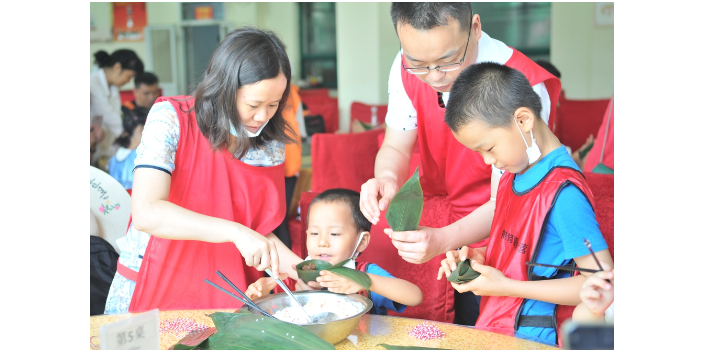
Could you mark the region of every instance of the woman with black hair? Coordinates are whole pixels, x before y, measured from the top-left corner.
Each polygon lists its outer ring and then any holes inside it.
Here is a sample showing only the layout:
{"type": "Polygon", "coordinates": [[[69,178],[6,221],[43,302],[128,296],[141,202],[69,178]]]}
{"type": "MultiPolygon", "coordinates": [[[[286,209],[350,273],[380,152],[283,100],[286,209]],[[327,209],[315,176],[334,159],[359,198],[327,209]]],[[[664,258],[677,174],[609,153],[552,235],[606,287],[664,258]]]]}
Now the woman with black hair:
{"type": "MultiPolygon", "coordinates": [[[[213,53],[202,80],[192,96],[160,97],[150,111],[136,156],[132,198],[132,222],[126,236],[116,241],[122,252],[106,304],[106,314],[143,311],[151,309],[210,309],[239,307],[238,302],[207,285],[205,279],[216,281],[216,270],[220,271],[238,286],[244,288],[261,277],[264,269],[271,267],[275,276],[279,274],[279,260],[293,263],[301,260],[270,232],[281,223],[285,214],[284,165],[285,143],[294,143],[294,131],[281,115],[290,90],[291,70],[289,60],[280,40],[271,32],[245,27],[229,33],[213,53]]],[[[292,269],[282,265],[281,271],[297,277],[292,269]]]]}
{"type": "Polygon", "coordinates": [[[95,62],[99,68],[91,74],[90,86],[91,102],[91,116],[99,115],[103,117],[102,127],[106,134],[103,142],[99,144],[93,164],[101,157],[110,157],[115,151],[110,149],[113,141],[122,133],[121,102],[119,88],[130,81],[134,75],[143,72],[144,68],[143,63],[133,50],[121,49],[110,54],[101,50],[94,54],[95,62]]]}

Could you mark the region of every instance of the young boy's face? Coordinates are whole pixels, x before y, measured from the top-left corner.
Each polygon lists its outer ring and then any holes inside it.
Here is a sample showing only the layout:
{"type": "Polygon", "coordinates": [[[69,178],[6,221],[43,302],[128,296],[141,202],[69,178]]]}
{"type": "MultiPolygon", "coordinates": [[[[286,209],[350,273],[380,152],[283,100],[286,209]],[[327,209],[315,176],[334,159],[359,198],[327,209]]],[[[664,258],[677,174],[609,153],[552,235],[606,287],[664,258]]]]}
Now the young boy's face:
{"type": "Polygon", "coordinates": [[[340,202],[326,202],[320,201],[315,203],[310,207],[309,211],[307,235],[307,248],[311,259],[317,259],[327,261],[333,264],[336,264],[351,257],[360,235],[357,231],[351,212],[348,205],[340,202]]]}
{"type": "Polygon", "coordinates": [[[475,120],[460,128],[458,132],[452,134],[463,145],[472,150],[480,153],[487,165],[493,164],[496,168],[512,173],[519,173],[528,167],[528,157],[526,151],[526,145],[522,138],[518,127],[514,124],[507,128],[499,127],[492,127],[482,120],[475,120]]]}

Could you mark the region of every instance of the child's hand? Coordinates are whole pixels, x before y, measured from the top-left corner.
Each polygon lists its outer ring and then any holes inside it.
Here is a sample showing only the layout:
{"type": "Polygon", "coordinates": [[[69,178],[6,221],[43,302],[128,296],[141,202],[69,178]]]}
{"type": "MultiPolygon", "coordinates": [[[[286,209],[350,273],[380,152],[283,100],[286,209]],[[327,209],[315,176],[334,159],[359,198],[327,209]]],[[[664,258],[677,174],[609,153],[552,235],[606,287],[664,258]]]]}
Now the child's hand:
{"type": "MultiPolygon", "coordinates": [[[[255,282],[250,285],[245,292],[245,294],[248,298],[253,299],[268,295],[273,288],[277,286],[275,279],[268,277],[262,277],[255,282]]],[[[282,280],[287,279],[288,274],[284,273],[280,273],[278,277],[282,280]]]]}
{"type": "MultiPolygon", "coordinates": [[[[322,288],[319,284],[318,282],[312,281],[307,282],[309,283],[305,283],[299,278],[297,279],[296,280],[296,290],[318,290],[322,288]],[[299,289],[299,283],[300,281],[300,285],[301,289],[299,289]]],[[[296,264],[292,264],[291,266],[293,270],[293,271],[297,271],[296,264]]]]}
{"type": "Polygon", "coordinates": [[[506,286],[511,279],[506,278],[502,272],[492,267],[481,264],[475,260],[471,260],[471,267],[482,275],[471,281],[463,284],[449,283],[459,292],[464,292],[471,291],[477,295],[484,296],[505,296],[507,291],[506,286]]]}
{"type": "Polygon", "coordinates": [[[356,293],[360,291],[365,290],[365,288],[357,283],[345,277],[331,272],[326,270],[324,270],[319,273],[322,275],[317,278],[317,282],[323,287],[327,287],[330,292],[349,294],[352,293],[356,293]]]}
{"type": "Polygon", "coordinates": [[[605,271],[598,272],[591,275],[584,281],[580,294],[580,298],[588,310],[595,315],[603,316],[605,311],[614,302],[614,270],[609,270],[608,265],[604,264],[605,268],[605,271]],[[611,283],[606,282],[607,278],[611,280],[611,283]]]}
{"type": "Polygon", "coordinates": [[[463,246],[458,252],[458,250],[448,251],[446,254],[447,258],[441,262],[441,266],[439,270],[437,280],[439,280],[444,272],[446,277],[450,276],[452,271],[456,270],[458,261],[463,261],[469,258],[483,264],[485,260],[485,255],[486,247],[482,247],[474,249],[467,246],[463,246]]]}

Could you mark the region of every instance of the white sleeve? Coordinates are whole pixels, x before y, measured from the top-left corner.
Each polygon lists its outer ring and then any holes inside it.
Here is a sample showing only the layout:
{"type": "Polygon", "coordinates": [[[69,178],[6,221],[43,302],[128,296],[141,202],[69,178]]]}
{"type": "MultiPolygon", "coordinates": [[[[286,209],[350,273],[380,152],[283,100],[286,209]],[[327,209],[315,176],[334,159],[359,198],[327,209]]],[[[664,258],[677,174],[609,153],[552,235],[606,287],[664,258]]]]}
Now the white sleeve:
{"type": "Polygon", "coordinates": [[[540,82],[532,87],[535,92],[537,93],[541,100],[541,104],[542,106],[540,114],[541,117],[548,126],[550,125],[548,123],[549,119],[551,103],[549,94],[544,83],[540,82]]]}
{"type": "Polygon", "coordinates": [[[386,125],[397,130],[410,130],[417,129],[417,114],[413,105],[404,88],[401,76],[401,52],[399,51],[392,65],[389,76],[388,87],[388,93],[389,97],[387,114],[385,118],[386,125]]]}

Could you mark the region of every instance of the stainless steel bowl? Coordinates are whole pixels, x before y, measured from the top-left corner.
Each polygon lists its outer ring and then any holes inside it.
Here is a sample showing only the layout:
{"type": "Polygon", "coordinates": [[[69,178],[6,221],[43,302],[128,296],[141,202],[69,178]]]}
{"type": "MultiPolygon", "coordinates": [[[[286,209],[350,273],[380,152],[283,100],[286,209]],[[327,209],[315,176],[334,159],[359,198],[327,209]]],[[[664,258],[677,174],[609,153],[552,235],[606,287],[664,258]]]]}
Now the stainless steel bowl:
{"type": "MultiPolygon", "coordinates": [[[[327,291],[298,291],[292,293],[302,305],[305,305],[309,299],[323,296],[336,295],[345,300],[352,302],[358,302],[364,304],[364,309],[356,315],[330,322],[313,324],[297,324],[300,326],[314,333],[329,343],[334,344],[341,342],[345,339],[353,332],[362,316],[370,311],[373,305],[371,300],[359,294],[340,294],[327,291]]],[[[285,292],[262,297],[253,300],[261,309],[272,315],[279,310],[290,307],[294,304],[285,292]]],[[[250,312],[256,314],[262,314],[251,308],[247,307],[250,312]]]]}

